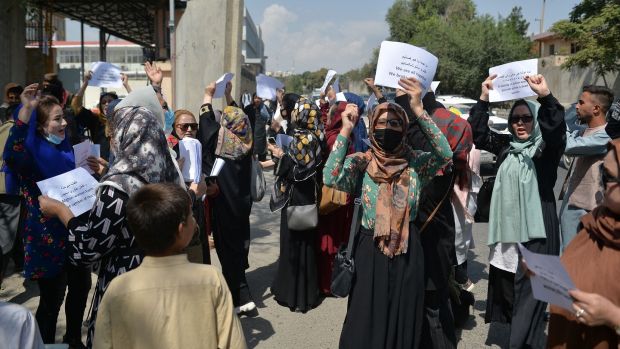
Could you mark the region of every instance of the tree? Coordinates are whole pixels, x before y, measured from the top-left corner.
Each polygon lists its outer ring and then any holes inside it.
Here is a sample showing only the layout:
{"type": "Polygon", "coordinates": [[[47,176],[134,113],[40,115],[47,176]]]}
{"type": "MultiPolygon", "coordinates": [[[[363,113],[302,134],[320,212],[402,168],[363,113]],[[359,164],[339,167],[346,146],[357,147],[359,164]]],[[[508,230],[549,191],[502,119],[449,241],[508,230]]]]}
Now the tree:
{"type": "Polygon", "coordinates": [[[555,23],[551,30],[563,38],[574,42],[581,50],[571,55],[562,66],[565,70],[575,67],[585,68],[592,66],[598,76],[602,77],[604,84],[608,85],[605,77],[606,73],[620,71],[620,25],[620,5],[618,1],[586,0],[576,6],[571,13],[571,20],[565,20],[555,23]]]}
{"type": "Polygon", "coordinates": [[[446,1],[416,0],[403,1],[398,0],[388,12],[386,19],[389,23],[391,39],[425,48],[439,58],[439,65],[434,79],[442,81],[441,88],[442,93],[454,93],[474,97],[479,95],[480,82],[487,77],[489,67],[509,62],[529,58],[531,43],[526,34],[529,23],[523,18],[520,7],[514,8],[508,18],[496,20],[489,16],[475,16],[475,6],[471,0],[450,0],[446,1]]]}

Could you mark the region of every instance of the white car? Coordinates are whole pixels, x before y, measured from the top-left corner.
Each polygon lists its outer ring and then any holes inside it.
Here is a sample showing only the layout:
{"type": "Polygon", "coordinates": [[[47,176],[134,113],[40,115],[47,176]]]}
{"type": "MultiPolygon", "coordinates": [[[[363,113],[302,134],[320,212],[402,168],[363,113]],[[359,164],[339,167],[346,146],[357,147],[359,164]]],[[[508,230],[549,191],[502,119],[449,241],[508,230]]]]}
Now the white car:
{"type": "MultiPolygon", "coordinates": [[[[455,95],[442,95],[436,97],[436,100],[444,105],[447,109],[454,108],[460,112],[460,116],[465,119],[468,119],[470,110],[478,101],[461,96],[455,95]]],[[[506,119],[499,117],[491,110],[489,112],[489,124],[491,131],[503,134],[509,134],[508,127],[508,123],[506,119]]],[[[496,156],[495,155],[484,150],[481,150],[481,165],[486,164],[494,164],[496,160],[496,156]]]]}

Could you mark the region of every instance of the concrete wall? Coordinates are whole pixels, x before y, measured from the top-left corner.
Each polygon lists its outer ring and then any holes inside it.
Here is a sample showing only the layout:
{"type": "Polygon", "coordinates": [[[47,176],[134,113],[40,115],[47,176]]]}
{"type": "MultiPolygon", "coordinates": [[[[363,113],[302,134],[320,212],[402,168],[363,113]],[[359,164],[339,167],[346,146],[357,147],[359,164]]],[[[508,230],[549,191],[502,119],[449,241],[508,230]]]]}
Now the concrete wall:
{"type": "MultiPolygon", "coordinates": [[[[576,102],[581,92],[583,86],[592,84],[597,85],[605,85],[603,79],[597,76],[593,68],[582,69],[576,68],[569,70],[564,70],[558,66],[548,66],[542,67],[539,59],[539,73],[544,75],[548,83],[550,89],[556,98],[563,104],[568,104],[576,102]]],[[[616,98],[620,98],[620,81],[618,73],[606,75],[607,86],[613,90],[616,98]]]]}
{"type": "MultiPolygon", "coordinates": [[[[241,50],[244,0],[193,0],[187,2],[187,7],[178,20],[175,32],[176,53],[174,84],[174,109],[188,109],[197,113],[202,101],[205,87],[211,82],[217,80],[224,72],[231,72],[235,74],[233,81],[233,96],[238,96],[240,86],[242,57],[241,50]]],[[[215,100],[214,104],[216,108],[221,107],[221,102],[215,100]]]]}
{"type": "MultiPolygon", "coordinates": [[[[24,9],[21,5],[22,1],[18,0],[1,0],[0,5],[0,87],[2,91],[5,84],[12,82],[22,84],[26,84],[25,64],[26,60],[25,39],[25,13],[24,9]]],[[[4,100],[3,96],[0,100],[4,100]]]]}

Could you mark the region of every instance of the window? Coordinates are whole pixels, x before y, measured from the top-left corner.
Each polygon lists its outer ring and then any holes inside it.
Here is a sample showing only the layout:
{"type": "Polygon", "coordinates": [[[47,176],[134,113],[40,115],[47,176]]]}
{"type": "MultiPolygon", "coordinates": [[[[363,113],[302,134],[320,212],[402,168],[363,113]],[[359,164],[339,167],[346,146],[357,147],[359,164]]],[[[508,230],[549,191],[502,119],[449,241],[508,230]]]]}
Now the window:
{"type": "Polygon", "coordinates": [[[577,44],[575,43],[571,43],[571,48],[570,53],[573,54],[578,53],[576,52],[580,51],[581,47],[577,44]]]}
{"type": "Polygon", "coordinates": [[[555,45],[553,44],[552,43],[549,47],[549,54],[551,55],[555,55],[555,45]]]}

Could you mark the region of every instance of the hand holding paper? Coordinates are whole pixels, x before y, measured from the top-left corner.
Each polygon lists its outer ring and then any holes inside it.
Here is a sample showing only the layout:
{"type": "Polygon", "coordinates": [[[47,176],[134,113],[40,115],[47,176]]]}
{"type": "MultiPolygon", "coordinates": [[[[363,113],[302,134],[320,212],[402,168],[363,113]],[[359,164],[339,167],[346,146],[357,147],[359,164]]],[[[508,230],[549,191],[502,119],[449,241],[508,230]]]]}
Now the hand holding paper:
{"type": "Polygon", "coordinates": [[[536,94],[525,79],[526,76],[537,75],[538,62],[537,59],[531,59],[529,60],[517,61],[490,68],[489,71],[489,76],[494,75],[498,75],[493,81],[493,89],[489,91],[489,98],[490,102],[499,102],[535,96],[536,94]]]}
{"type": "Polygon", "coordinates": [[[113,64],[106,62],[94,62],[91,68],[92,76],[89,82],[89,86],[104,87],[117,88],[121,88],[123,85],[121,74],[121,69],[113,64]]]}
{"type": "Polygon", "coordinates": [[[184,179],[184,181],[198,183],[200,180],[202,161],[202,147],[200,142],[196,139],[189,137],[184,137],[179,143],[179,156],[184,159],[181,171],[184,179]]]}
{"type": "Polygon", "coordinates": [[[89,140],[87,140],[81,143],[80,143],[73,146],[75,159],[76,168],[80,167],[84,168],[91,174],[95,173],[91,168],[88,163],[88,158],[91,157],[100,158],[100,144],[94,144],[89,140]]]}
{"type": "Polygon", "coordinates": [[[231,81],[235,74],[231,73],[225,73],[225,74],[221,76],[217,81],[216,79],[216,85],[215,92],[213,96],[213,98],[220,98],[224,97],[226,89],[227,83],[231,81]]]}
{"type": "Polygon", "coordinates": [[[77,216],[91,209],[96,200],[96,193],[95,189],[98,183],[85,169],[80,167],[60,175],[41,181],[37,182],[37,185],[41,191],[41,193],[61,202],[68,207],[75,216],[77,216]]]}
{"type": "Polygon", "coordinates": [[[422,84],[423,88],[422,97],[430,87],[434,77],[438,63],[438,58],[425,50],[412,45],[398,42],[383,41],[381,45],[374,84],[395,88],[400,88],[398,82],[401,78],[415,77],[422,84]]]}
{"type": "Polygon", "coordinates": [[[532,291],[535,299],[561,307],[571,311],[573,301],[568,291],[576,288],[562,264],[558,256],[538,254],[531,252],[521,244],[518,244],[518,248],[527,264],[528,268],[535,274],[530,277],[532,287],[532,291]]]}
{"type": "Polygon", "coordinates": [[[329,84],[329,83],[337,73],[335,70],[329,70],[326,75],[324,82],[320,89],[321,93],[325,93],[326,91],[326,89],[329,84]]]}
{"type": "Polygon", "coordinates": [[[264,99],[271,100],[276,99],[277,95],[276,90],[284,87],[284,84],[278,80],[274,78],[267,76],[263,74],[259,74],[256,78],[257,87],[256,92],[257,90],[257,96],[264,99]]]}

